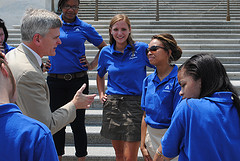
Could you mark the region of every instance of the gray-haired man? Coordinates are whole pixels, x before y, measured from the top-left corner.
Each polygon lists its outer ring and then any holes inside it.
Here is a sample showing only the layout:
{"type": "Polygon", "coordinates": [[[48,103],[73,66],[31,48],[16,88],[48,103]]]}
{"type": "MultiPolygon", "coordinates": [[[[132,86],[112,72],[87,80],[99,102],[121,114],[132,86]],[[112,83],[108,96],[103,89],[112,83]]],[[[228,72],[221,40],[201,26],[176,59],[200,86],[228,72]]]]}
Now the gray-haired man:
{"type": "Polygon", "coordinates": [[[17,104],[25,115],[31,117],[40,121],[47,125],[53,134],[74,120],[76,116],[76,109],[84,109],[90,107],[90,105],[94,100],[95,94],[91,95],[87,95],[81,94],[85,87],[85,85],[82,86],[79,91],[77,91],[73,99],[68,103],[62,107],[52,113],[49,106],[49,93],[48,86],[46,83],[45,78],[40,67],[42,63],[41,57],[46,56],[54,56],[56,47],[61,44],[61,40],[59,38],[60,32],[60,28],[62,24],[61,20],[58,15],[49,11],[42,9],[30,9],[26,11],[26,12],[22,20],[21,29],[22,43],[15,49],[6,55],[7,60],[15,78],[17,86],[18,97],[17,104]]]}

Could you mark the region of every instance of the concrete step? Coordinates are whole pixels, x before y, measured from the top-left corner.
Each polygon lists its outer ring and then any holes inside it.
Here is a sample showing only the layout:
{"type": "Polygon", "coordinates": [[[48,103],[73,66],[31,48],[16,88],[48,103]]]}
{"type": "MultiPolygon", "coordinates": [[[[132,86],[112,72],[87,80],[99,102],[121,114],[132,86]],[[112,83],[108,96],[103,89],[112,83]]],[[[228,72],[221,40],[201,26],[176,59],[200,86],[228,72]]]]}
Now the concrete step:
{"type": "MultiPolygon", "coordinates": [[[[187,9],[181,8],[174,9],[174,11],[166,8],[161,8],[161,6],[159,12],[160,14],[164,13],[173,14],[179,13],[192,14],[202,14],[202,15],[207,13],[210,14],[222,14],[226,12],[226,7],[218,8],[215,10],[209,11],[208,9],[204,8],[198,8],[196,11],[196,8],[191,8],[187,9]]],[[[156,6],[152,6],[152,5],[150,6],[145,6],[140,8],[132,6],[131,7],[132,11],[134,8],[134,14],[144,14],[142,13],[150,14],[156,14],[156,6]]],[[[84,14],[91,14],[95,13],[95,6],[81,6],[78,13],[80,17],[84,14]]],[[[114,12],[110,10],[114,10],[115,9],[106,10],[106,7],[101,6],[98,8],[98,12],[103,13],[112,13],[114,12]]],[[[237,7],[233,8],[232,6],[231,11],[231,15],[234,14],[239,14],[240,12],[237,7]]],[[[121,8],[121,11],[124,12],[132,12],[129,8],[123,7],[125,8],[121,8]]],[[[118,7],[117,9],[119,9],[118,7]]]]}
{"type": "MultiPolygon", "coordinates": [[[[208,12],[208,10],[203,10],[199,9],[202,10],[198,12],[197,13],[195,9],[191,10],[177,9],[173,11],[172,10],[168,10],[160,9],[159,14],[160,17],[170,17],[170,16],[174,17],[178,17],[182,18],[187,17],[192,17],[192,19],[196,17],[226,17],[226,9],[216,10],[212,12],[208,12]]],[[[99,8],[98,12],[98,16],[101,17],[106,17],[110,18],[114,16],[116,14],[127,14],[129,18],[136,17],[143,17],[141,18],[148,17],[155,17],[156,15],[156,9],[154,8],[150,9],[148,8],[134,9],[133,7],[130,11],[129,9],[122,8],[116,8],[116,10],[109,10],[105,9],[108,7],[102,7],[104,8],[99,8]],[[133,14],[132,10],[135,10],[133,14]]],[[[95,8],[91,8],[93,9],[89,9],[85,10],[81,9],[78,16],[81,17],[87,17],[94,16],[95,14],[95,8]]],[[[234,9],[236,10],[231,10],[231,12],[230,16],[233,17],[237,18],[239,16],[240,12],[238,9],[234,9]]]]}
{"type": "MultiPolygon", "coordinates": [[[[212,11],[214,6],[214,10],[216,10],[227,7],[227,3],[225,2],[221,3],[217,2],[199,2],[201,1],[195,2],[197,1],[185,2],[180,1],[178,2],[174,2],[170,1],[166,3],[166,1],[159,1],[159,9],[161,9],[161,8],[170,10],[173,9],[177,9],[181,8],[190,9],[197,8],[195,9],[202,9],[212,11]]],[[[106,7],[110,9],[121,8],[130,9],[137,8],[135,9],[147,8],[147,7],[151,9],[156,8],[156,1],[131,1],[128,2],[124,1],[100,1],[98,2],[98,6],[99,8],[103,7],[102,8],[106,7]]],[[[94,7],[95,5],[95,1],[92,3],[84,3],[84,1],[83,0],[80,4],[79,9],[80,7],[79,12],[81,12],[81,9],[87,9],[87,7],[94,7]]],[[[240,4],[239,2],[233,3],[230,2],[230,6],[233,8],[237,8],[236,4],[240,4]]],[[[197,10],[196,10],[196,12],[200,12],[197,10]]]]}
{"type": "MultiPolygon", "coordinates": [[[[190,20],[220,20],[225,21],[226,19],[226,15],[221,17],[192,17],[194,16],[188,17],[180,17],[169,15],[169,17],[161,17],[160,15],[159,20],[159,21],[163,21],[163,20],[167,21],[172,20],[170,21],[175,20],[183,20],[181,21],[190,20]]],[[[145,20],[156,20],[156,17],[155,16],[143,17],[136,17],[130,16],[128,17],[132,20],[140,20],[138,21],[145,20]]],[[[89,17],[85,16],[83,17],[79,16],[80,19],[85,20],[92,20],[94,19],[94,15],[90,15],[89,17]]],[[[111,18],[116,14],[114,14],[107,17],[100,17],[99,15],[99,20],[109,20],[110,22],[111,18]]],[[[235,17],[232,16],[231,18],[231,22],[232,20],[236,20],[239,21],[240,20],[239,16],[235,17]]]]}
{"type": "MultiPolygon", "coordinates": [[[[140,25],[174,25],[207,25],[211,26],[212,25],[220,25],[218,26],[225,25],[229,25],[229,27],[236,25],[239,25],[240,23],[239,21],[234,21],[210,20],[187,20],[183,21],[179,20],[170,20],[172,21],[166,20],[157,21],[149,20],[140,20],[142,21],[136,20],[131,20],[131,26],[140,25]]],[[[106,25],[108,26],[110,22],[109,20],[101,20],[97,21],[91,20],[86,20],[85,22],[92,24],[93,26],[98,25],[106,25]]]]}
{"type": "MultiPolygon", "coordinates": [[[[187,20],[183,21],[179,20],[175,20],[171,21],[167,20],[156,21],[150,20],[140,20],[142,21],[136,20],[131,20],[131,26],[138,25],[177,25],[175,24],[180,25],[210,25],[208,26],[215,25],[220,25],[218,26],[225,25],[229,25],[230,28],[233,25],[239,25],[240,23],[239,21],[234,21],[210,20],[212,21],[206,20],[187,20]]],[[[110,22],[109,20],[101,20],[97,21],[91,20],[83,20],[86,22],[93,25],[93,26],[98,25],[106,25],[108,26],[110,22]]],[[[20,31],[20,25],[13,25],[13,29],[8,29],[8,31],[17,31],[18,34],[20,31]]]]}
{"type": "MultiPolygon", "coordinates": [[[[219,18],[226,17],[226,13],[219,12],[211,13],[207,13],[207,9],[205,14],[203,11],[202,13],[196,12],[188,12],[178,13],[182,11],[177,11],[173,12],[169,11],[162,12],[161,10],[159,13],[159,17],[173,17],[186,18],[186,17],[194,19],[193,18],[201,17],[204,18],[210,17],[214,19],[215,18],[219,18]]],[[[131,18],[142,18],[155,17],[156,15],[156,11],[152,11],[146,10],[148,11],[142,11],[134,12],[134,13],[130,11],[124,10],[119,9],[114,12],[115,11],[107,10],[106,12],[107,6],[106,8],[102,8],[103,11],[98,11],[98,16],[104,18],[111,18],[116,14],[123,13],[121,14],[126,14],[131,18]]],[[[79,13],[79,17],[84,17],[93,16],[94,12],[88,12],[84,13],[79,13]]],[[[231,13],[231,17],[235,17],[236,18],[239,16],[239,12],[234,12],[236,13],[231,13]]]]}
{"type": "MultiPolygon", "coordinates": [[[[139,29],[145,29],[146,31],[150,29],[152,30],[153,29],[183,29],[187,30],[188,29],[195,30],[208,29],[209,31],[210,32],[216,30],[227,29],[227,30],[234,29],[239,29],[240,27],[235,25],[229,26],[231,25],[220,25],[222,26],[216,25],[178,25],[174,26],[174,25],[161,24],[151,25],[140,24],[138,25],[134,25],[132,26],[132,30],[139,29]]],[[[97,29],[106,29],[107,33],[108,31],[109,25],[107,24],[103,25],[95,25],[93,26],[97,29]]]]}
{"type": "Polygon", "coordinates": [[[219,49],[211,50],[204,49],[198,50],[193,49],[191,50],[183,50],[184,56],[189,57],[193,56],[194,55],[200,53],[210,53],[217,57],[230,57],[228,58],[234,57],[238,57],[240,53],[239,49],[225,50],[217,50],[219,49]]]}
{"type": "MultiPolygon", "coordinates": [[[[203,16],[186,16],[178,17],[178,13],[177,15],[168,15],[167,17],[159,15],[159,21],[179,20],[177,21],[182,20],[182,21],[189,20],[200,20],[198,21],[205,20],[209,20],[209,21],[213,20],[226,21],[226,15],[224,15],[224,14],[218,17],[214,16],[207,16],[209,17],[203,16]]],[[[156,16],[155,15],[151,15],[147,17],[137,17],[133,15],[130,15],[126,13],[125,14],[129,15],[130,20],[141,20],[139,21],[146,20],[152,20],[152,21],[156,20],[156,16]]],[[[116,13],[111,15],[105,16],[103,15],[98,17],[99,20],[106,20],[110,21],[113,16],[118,13],[116,13]]],[[[93,20],[94,18],[94,14],[92,15],[83,15],[82,13],[83,17],[79,16],[80,19],[85,20],[93,20]]],[[[239,21],[239,15],[235,15],[237,16],[235,17],[231,15],[231,21],[235,20],[239,21]]]]}
{"type": "MultiPolygon", "coordinates": [[[[224,29],[212,29],[212,30],[207,28],[203,29],[172,29],[164,28],[160,30],[161,29],[154,28],[150,30],[142,29],[144,28],[138,28],[140,29],[136,29],[132,30],[132,34],[134,35],[138,33],[150,33],[154,34],[165,33],[177,34],[175,33],[191,34],[195,33],[196,34],[204,34],[208,33],[213,34],[223,33],[227,34],[240,34],[240,30],[238,29],[232,29],[228,30],[224,29]]],[[[100,34],[108,32],[106,29],[97,29],[97,30],[99,33],[100,34]]]]}
{"type": "MultiPolygon", "coordinates": [[[[231,25],[233,26],[226,24],[222,24],[220,27],[218,24],[214,25],[215,24],[207,25],[190,25],[192,24],[188,25],[187,24],[179,25],[181,24],[174,26],[175,25],[165,24],[158,24],[150,25],[141,24],[137,25],[132,25],[133,29],[147,29],[145,30],[154,29],[167,29],[165,28],[170,29],[192,29],[196,30],[201,29],[209,29],[210,31],[216,29],[216,30],[221,29],[239,29],[240,27],[235,25],[231,25]]],[[[98,25],[94,28],[106,28],[104,27],[108,28],[108,24],[107,26],[105,25],[98,25]]]]}
{"type": "MultiPolygon", "coordinates": [[[[110,146],[111,145],[111,141],[110,140],[105,138],[100,135],[101,125],[101,121],[99,126],[86,126],[87,135],[88,139],[88,144],[91,145],[106,145],[110,146]]],[[[70,125],[69,127],[68,125],[66,128],[66,145],[73,145],[74,141],[73,136],[71,129],[70,125]]],[[[87,114],[86,117],[88,117],[87,114]]],[[[100,115],[101,117],[103,116],[101,115],[100,115]]],[[[94,111],[96,111],[95,109],[94,111]]]]}
{"type": "MultiPolygon", "coordinates": [[[[102,104],[99,105],[99,107],[92,107],[86,110],[85,118],[85,122],[88,127],[87,130],[92,131],[94,130],[92,129],[98,129],[94,131],[100,132],[100,127],[102,123],[102,113],[103,111],[102,104]],[[99,130],[98,128],[97,126],[99,126],[99,130]]],[[[95,99],[95,103],[97,100],[100,104],[99,98],[99,97],[95,99]]]]}
{"type": "MultiPolygon", "coordinates": [[[[131,26],[133,30],[136,34],[139,29],[145,29],[144,35],[145,34],[147,34],[149,30],[156,29],[178,29],[180,33],[190,29],[193,30],[197,31],[208,30],[207,33],[209,32],[218,31],[223,31],[224,28],[226,31],[230,30],[239,29],[240,27],[238,26],[240,23],[237,21],[233,21],[228,23],[224,23],[224,21],[214,21],[216,22],[202,21],[200,22],[196,21],[195,23],[191,22],[191,23],[175,21],[170,23],[170,22],[161,21],[157,22],[151,21],[144,21],[140,23],[133,22],[131,26]]],[[[105,33],[108,33],[109,22],[103,21],[97,21],[98,23],[91,21],[85,21],[93,25],[96,29],[97,30],[101,31],[105,31],[105,33]]],[[[8,32],[9,32],[9,36],[14,36],[18,38],[20,38],[20,26],[15,24],[14,29],[9,29],[8,32]]],[[[220,33],[223,34],[227,34],[224,32],[220,33]]]]}
{"type": "MultiPolygon", "coordinates": [[[[88,146],[88,154],[86,158],[87,161],[115,161],[115,154],[114,150],[112,146],[101,146],[96,145],[92,146],[88,146]]],[[[63,161],[76,161],[75,152],[75,150],[73,146],[67,146],[66,145],[65,150],[66,155],[63,156],[63,161]]],[[[143,161],[142,155],[139,148],[138,155],[138,161],[143,161]]],[[[178,160],[174,160],[172,161],[176,161],[178,160]]]]}

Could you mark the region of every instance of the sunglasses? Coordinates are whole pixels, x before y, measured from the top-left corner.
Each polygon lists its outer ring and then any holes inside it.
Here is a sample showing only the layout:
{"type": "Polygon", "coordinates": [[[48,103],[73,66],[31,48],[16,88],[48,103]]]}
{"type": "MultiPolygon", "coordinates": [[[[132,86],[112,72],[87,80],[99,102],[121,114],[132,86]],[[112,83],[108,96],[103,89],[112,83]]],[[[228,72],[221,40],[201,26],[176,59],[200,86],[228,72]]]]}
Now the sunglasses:
{"type": "Polygon", "coordinates": [[[152,51],[156,51],[160,48],[165,49],[163,50],[167,49],[165,47],[157,46],[151,46],[149,49],[148,47],[146,51],[147,53],[151,51],[152,53],[152,51]]]}
{"type": "Polygon", "coordinates": [[[80,7],[76,6],[72,6],[67,5],[63,6],[64,9],[69,10],[70,8],[74,10],[76,10],[80,7]]]}

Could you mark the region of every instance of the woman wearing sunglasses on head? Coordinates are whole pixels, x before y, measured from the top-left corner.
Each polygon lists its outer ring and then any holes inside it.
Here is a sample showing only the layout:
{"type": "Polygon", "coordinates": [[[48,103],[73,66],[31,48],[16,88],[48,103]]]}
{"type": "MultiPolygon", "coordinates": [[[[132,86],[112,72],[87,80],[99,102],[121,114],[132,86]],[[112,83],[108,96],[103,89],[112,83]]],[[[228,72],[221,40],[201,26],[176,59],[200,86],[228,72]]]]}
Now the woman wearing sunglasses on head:
{"type": "Polygon", "coordinates": [[[6,54],[11,50],[15,48],[7,44],[8,34],[8,32],[4,22],[1,18],[0,21],[0,50],[4,53],[6,54]]]}
{"type": "Polygon", "coordinates": [[[149,61],[152,65],[156,66],[155,72],[144,79],[143,85],[142,98],[141,104],[144,114],[142,118],[141,137],[141,150],[145,161],[152,161],[153,158],[160,143],[161,138],[169,126],[171,121],[171,117],[173,112],[181,97],[179,96],[180,86],[177,79],[177,66],[171,64],[172,61],[176,61],[180,58],[182,54],[182,50],[177,44],[174,38],[171,34],[162,34],[158,35],[154,35],[151,41],[147,50],[147,53],[149,61]]]}
{"type": "Polygon", "coordinates": [[[183,99],[177,106],[173,114],[171,124],[161,141],[161,145],[158,149],[159,155],[155,154],[154,161],[160,161],[169,160],[179,155],[178,161],[235,161],[239,160],[240,144],[240,102],[238,94],[229,79],[225,69],[221,62],[213,56],[209,54],[199,54],[193,56],[179,67],[178,76],[178,80],[181,87],[180,95],[181,95],[183,99]]]}
{"type": "Polygon", "coordinates": [[[138,152],[141,136],[141,120],[143,112],[140,105],[142,89],[142,82],[146,75],[146,66],[153,67],[149,62],[146,54],[147,44],[142,42],[134,42],[131,36],[131,26],[130,21],[127,16],[123,14],[113,16],[109,27],[110,45],[103,48],[100,54],[98,64],[98,69],[97,82],[100,99],[103,104],[103,120],[102,124],[101,135],[111,140],[116,154],[116,161],[137,161],[138,152]],[[107,89],[105,93],[105,81],[104,76],[108,71],[108,80],[107,89]]]}

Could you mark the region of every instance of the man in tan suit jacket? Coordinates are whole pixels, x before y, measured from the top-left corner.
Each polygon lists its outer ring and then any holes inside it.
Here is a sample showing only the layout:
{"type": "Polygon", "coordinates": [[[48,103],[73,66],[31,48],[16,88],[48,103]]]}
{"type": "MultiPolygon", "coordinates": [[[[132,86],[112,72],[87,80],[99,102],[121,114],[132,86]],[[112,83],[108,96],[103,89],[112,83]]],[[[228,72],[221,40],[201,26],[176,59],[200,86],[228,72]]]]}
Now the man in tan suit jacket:
{"type": "Polygon", "coordinates": [[[85,85],[82,86],[79,91],[77,91],[72,101],[71,101],[62,107],[52,113],[50,109],[49,102],[49,90],[43,74],[41,69],[42,59],[40,59],[44,56],[54,56],[57,45],[61,44],[61,40],[59,38],[60,32],[60,28],[62,25],[61,19],[55,14],[46,10],[40,9],[30,9],[26,11],[26,12],[22,20],[21,30],[22,42],[18,47],[7,54],[6,57],[9,66],[13,73],[16,82],[18,95],[17,104],[20,108],[23,113],[24,114],[41,122],[48,126],[52,133],[53,134],[74,120],[76,116],[76,109],[85,109],[89,107],[94,100],[95,94],[91,95],[85,95],[81,92],[85,89],[85,85]]]}

